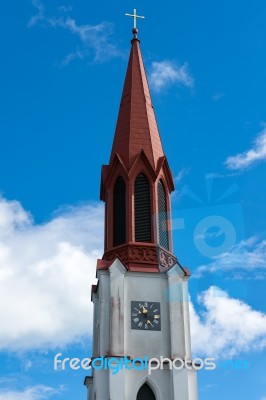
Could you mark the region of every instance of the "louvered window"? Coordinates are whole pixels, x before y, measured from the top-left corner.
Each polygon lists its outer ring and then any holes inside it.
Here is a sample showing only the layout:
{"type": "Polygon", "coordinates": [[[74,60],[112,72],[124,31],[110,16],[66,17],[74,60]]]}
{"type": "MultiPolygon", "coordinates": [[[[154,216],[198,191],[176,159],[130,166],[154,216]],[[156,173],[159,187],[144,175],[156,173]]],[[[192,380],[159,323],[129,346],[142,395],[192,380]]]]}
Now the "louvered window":
{"type": "Polygon", "coordinates": [[[156,400],[155,396],[151,388],[145,383],[140,389],[137,395],[137,400],[156,400]]]}
{"type": "Polygon", "coordinates": [[[126,243],[126,188],[124,180],[120,176],[116,182],[114,187],[113,202],[113,245],[116,246],[126,243]]]}
{"type": "Polygon", "coordinates": [[[135,181],[134,193],[135,203],[135,242],[151,242],[151,220],[150,191],[150,187],[149,182],[145,175],[142,173],[138,175],[135,181]]]}
{"type": "Polygon", "coordinates": [[[168,250],[169,250],[169,239],[168,228],[167,213],[167,209],[166,192],[163,184],[161,180],[160,180],[158,184],[158,221],[159,241],[159,245],[168,250]]]}

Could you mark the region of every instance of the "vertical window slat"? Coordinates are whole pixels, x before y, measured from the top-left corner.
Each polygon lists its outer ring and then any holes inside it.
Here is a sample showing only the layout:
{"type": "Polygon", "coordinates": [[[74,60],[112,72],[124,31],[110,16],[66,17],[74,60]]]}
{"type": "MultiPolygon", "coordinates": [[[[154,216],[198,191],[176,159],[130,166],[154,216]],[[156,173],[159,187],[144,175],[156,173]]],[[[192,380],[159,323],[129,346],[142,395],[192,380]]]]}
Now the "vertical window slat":
{"type": "Polygon", "coordinates": [[[150,187],[149,182],[145,175],[142,173],[138,175],[135,181],[134,189],[135,209],[135,242],[151,242],[151,216],[150,193],[150,187]]]}
{"type": "Polygon", "coordinates": [[[126,188],[124,180],[120,176],[116,182],[114,187],[113,202],[113,246],[117,246],[126,243],[126,188]]]}
{"type": "Polygon", "coordinates": [[[169,239],[167,215],[167,204],[166,193],[165,188],[161,180],[160,180],[158,184],[158,221],[159,241],[159,245],[166,249],[167,250],[169,250],[169,239]]]}

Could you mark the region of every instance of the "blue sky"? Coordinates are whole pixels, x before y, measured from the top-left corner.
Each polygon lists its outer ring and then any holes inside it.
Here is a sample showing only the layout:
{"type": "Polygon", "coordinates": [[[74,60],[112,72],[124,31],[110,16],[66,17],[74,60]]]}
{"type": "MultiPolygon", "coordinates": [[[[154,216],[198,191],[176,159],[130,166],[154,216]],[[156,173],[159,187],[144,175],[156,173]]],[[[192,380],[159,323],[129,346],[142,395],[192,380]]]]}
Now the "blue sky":
{"type": "Polygon", "coordinates": [[[265,2],[257,0],[239,3],[228,1],[182,2],[170,1],[165,5],[160,2],[123,1],[90,3],[86,1],[16,1],[2,3],[0,38],[2,56],[0,82],[0,317],[4,322],[0,328],[0,400],[85,399],[84,372],[53,371],[53,355],[60,352],[68,356],[90,356],[92,311],[89,288],[94,276],[95,260],[101,256],[103,220],[102,206],[99,202],[100,169],[102,164],[108,162],[130,46],[132,21],[123,15],[135,8],[147,18],[139,22],[139,36],[164,149],[175,178],[176,190],[172,199],[175,252],[181,263],[191,269],[190,291],[192,300],[191,320],[194,355],[216,356],[219,362],[242,360],[246,368],[234,369],[220,363],[216,372],[199,372],[199,399],[209,400],[239,397],[243,400],[266,400],[266,380],[264,370],[266,339],[265,271],[266,251],[265,211],[266,135],[265,93],[266,47],[265,2]]]}

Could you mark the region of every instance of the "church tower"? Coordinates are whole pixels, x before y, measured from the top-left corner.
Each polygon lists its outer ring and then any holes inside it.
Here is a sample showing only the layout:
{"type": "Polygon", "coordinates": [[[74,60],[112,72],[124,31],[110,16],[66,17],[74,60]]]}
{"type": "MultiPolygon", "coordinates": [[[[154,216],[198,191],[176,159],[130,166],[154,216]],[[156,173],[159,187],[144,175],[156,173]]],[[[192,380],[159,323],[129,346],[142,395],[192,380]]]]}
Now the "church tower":
{"type": "Polygon", "coordinates": [[[92,376],[85,379],[89,400],[197,400],[196,372],[190,362],[182,368],[170,368],[170,363],[166,360],[156,369],[156,360],[151,363],[152,371],[144,368],[142,360],[161,359],[176,360],[191,360],[188,294],[187,284],[190,272],[179,264],[173,252],[171,228],[171,210],[170,195],[174,188],[173,178],[162,146],[144,66],[136,27],[134,27],[129,60],[109,164],[102,167],[101,190],[100,197],[105,203],[105,233],[103,258],[97,262],[97,274],[98,284],[92,287],[92,300],[94,304],[93,355],[94,366],[92,376]],[[115,372],[116,363],[121,359],[129,361],[127,365],[115,372]]]}

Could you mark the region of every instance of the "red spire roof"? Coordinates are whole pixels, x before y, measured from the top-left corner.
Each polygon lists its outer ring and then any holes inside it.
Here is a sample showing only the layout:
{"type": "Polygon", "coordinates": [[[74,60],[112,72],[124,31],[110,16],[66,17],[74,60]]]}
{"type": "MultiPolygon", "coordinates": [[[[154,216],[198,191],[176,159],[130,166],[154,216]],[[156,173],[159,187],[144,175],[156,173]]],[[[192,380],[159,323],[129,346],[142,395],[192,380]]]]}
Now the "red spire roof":
{"type": "Polygon", "coordinates": [[[152,103],[148,84],[138,39],[134,38],[132,41],[132,46],[126,75],[114,140],[111,155],[111,160],[115,153],[119,155],[125,164],[126,168],[130,169],[135,160],[143,149],[154,170],[156,170],[158,159],[164,156],[163,150],[152,103]]]}
{"type": "MultiPolygon", "coordinates": [[[[137,37],[137,30],[134,26],[132,46],[122,96],[110,162],[102,167],[101,186],[101,198],[105,203],[105,248],[103,259],[98,265],[98,269],[107,269],[117,257],[130,271],[158,272],[167,270],[177,263],[172,251],[171,225],[167,217],[163,226],[164,232],[169,231],[167,249],[161,248],[158,253],[158,243],[160,243],[159,229],[153,216],[158,215],[161,209],[161,199],[159,203],[159,181],[163,189],[163,200],[165,216],[170,212],[170,194],[174,189],[173,178],[163,151],[155,116],[151,100],[149,88],[137,37]],[[146,230],[144,235],[138,236],[141,228],[146,230]]],[[[158,226],[162,223],[158,219],[158,226]]]]}

